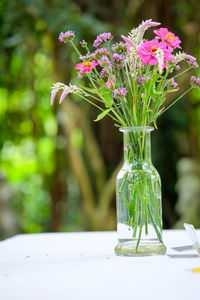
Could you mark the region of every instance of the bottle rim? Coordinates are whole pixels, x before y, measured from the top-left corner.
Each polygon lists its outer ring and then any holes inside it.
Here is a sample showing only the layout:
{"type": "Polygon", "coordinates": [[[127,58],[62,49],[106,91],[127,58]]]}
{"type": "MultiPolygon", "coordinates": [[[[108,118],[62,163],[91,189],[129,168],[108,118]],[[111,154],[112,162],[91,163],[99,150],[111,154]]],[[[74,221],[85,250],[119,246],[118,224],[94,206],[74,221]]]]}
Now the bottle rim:
{"type": "Polygon", "coordinates": [[[120,126],[119,131],[123,132],[138,131],[143,131],[150,132],[154,130],[154,127],[152,126],[136,126],[134,127],[121,127],[120,126]]]}

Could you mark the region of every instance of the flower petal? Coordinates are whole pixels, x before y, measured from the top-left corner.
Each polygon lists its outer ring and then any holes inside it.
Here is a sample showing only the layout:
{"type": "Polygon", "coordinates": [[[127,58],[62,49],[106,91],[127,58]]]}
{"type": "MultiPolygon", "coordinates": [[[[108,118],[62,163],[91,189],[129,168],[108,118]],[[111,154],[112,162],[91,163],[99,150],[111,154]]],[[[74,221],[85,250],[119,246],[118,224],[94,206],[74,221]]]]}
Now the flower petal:
{"type": "Polygon", "coordinates": [[[85,74],[87,72],[91,72],[92,68],[90,67],[84,67],[81,72],[83,73],[81,74],[85,74]]]}
{"type": "Polygon", "coordinates": [[[54,100],[57,93],[57,90],[53,90],[51,93],[51,105],[53,105],[54,100]]]}
{"type": "Polygon", "coordinates": [[[65,98],[68,94],[68,91],[67,93],[64,89],[63,91],[60,98],[59,103],[60,105],[62,103],[65,98]]]}
{"type": "Polygon", "coordinates": [[[78,63],[80,64],[75,64],[77,65],[73,68],[76,69],[82,69],[83,67],[83,63],[78,63]]]}

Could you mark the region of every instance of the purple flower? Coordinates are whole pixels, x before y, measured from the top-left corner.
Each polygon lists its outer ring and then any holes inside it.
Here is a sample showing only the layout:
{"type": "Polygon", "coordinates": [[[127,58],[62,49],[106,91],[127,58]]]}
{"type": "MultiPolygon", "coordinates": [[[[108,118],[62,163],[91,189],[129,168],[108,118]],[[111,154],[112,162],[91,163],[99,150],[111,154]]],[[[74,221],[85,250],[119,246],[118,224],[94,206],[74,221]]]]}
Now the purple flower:
{"type": "Polygon", "coordinates": [[[103,33],[99,34],[93,44],[94,47],[97,48],[101,46],[104,42],[108,42],[112,40],[113,37],[110,32],[108,33],[103,33]]]}
{"type": "Polygon", "coordinates": [[[86,60],[87,61],[93,58],[92,55],[93,54],[88,53],[85,55],[83,55],[79,57],[79,59],[85,61],[86,60]]]}
{"type": "Polygon", "coordinates": [[[119,54],[126,54],[127,50],[127,48],[126,43],[120,42],[121,43],[117,43],[112,46],[113,53],[114,52],[115,52],[119,54]]]}
{"type": "Polygon", "coordinates": [[[106,69],[104,68],[103,68],[100,73],[100,76],[103,78],[108,77],[108,73],[106,69]]]}
{"type": "Polygon", "coordinates": [[[68,31],[64,33],[62,32],[60,33],[59,38],[60,42],[64,42],[65,43],[69,41],[72,41],[75,36],[74,32],[72,31],[68,31]]]}
{"type": "Polygon", "coordinates": [[[124,59],[125,59],[125,56],[121,54],[115,53],[112,55],[112,60],[115,66],[122,67],[124,59]]]}
{"type": "Polygon", "coordinates": [[[80,79],[84,77],[84,74],[80,71],[79,73],[78,71],[77,77],[80,79]]]}
{"type": "Polygon", "coordinates": [[[98,61],[100,66],[102,67],[106,67],[112,64],[111,63],[111,62],[107,56],[104,56],[98,61]]]}
{"type": "Polygon", "coordinates": [[[140,83],[150,80],[150,77],[148,76],[145,77],[145,75],[143,75],[139,77],[136,77],[136,82],[139,83],[140,83]]]}
{"type": "Polygon", "coordinates": [[[196,62],[196,58],[190,55],[186,55],[187,62],[189,66],[196,68],[198,68],[198,63],[196,62]]]}
{"type": "Polygon", "coordinates": [[[83,48],[87,46],[87,42],[84,40],[80,42],[80,44],[83,48]]]}
{"type": "Polygon", "coordinates": [[[117,63],[122,63],[124,59],[124,56],[120,54],[116,53],[115,52],[112,56],[113,61],[117,63]]]}
{"type": "Polygon", "coordinates": [[[165,85],[167,88],[171,88],[175,89],[178,85],[176,81],[175,82],[174,78],[172,78],[168,80],[167,81],[165,85]]]}
{"type": "Polygon", "coordinates": [[[92,53],[92,57],[96,60],[98,60],[102,58],[104,56],[109,56],[109,51],[105,48],[99,48],[101,49],[96,49],[95,52],[92,53]]]}
{"type": "Polygon", "coordinates": [[[193,88],[194,87],[200,88],[200,78],[199,77],[191,76],[190,81],[190,82],[193,88]]]}
{"type": "Polygon", "coordinates": [[[175,69],[176,71],[180,70],[180,65],[175,65],[172,69],[171,67],[170,73],[173,73],[175,69]]]}
{"type": "Polygon", "coordinates": [[[117,88],[119,89],[115,89],[113,92],[113,97],[116,98],[122,96],[124,96],[129,92],[125,89],[127,88],[117,88]]]}
{"type": "Polygon", "coordinates": [[[189,66],[196,68],[198,67],[198,65],[196,61],[196,58],[183,52],[180,52],[178,53],[174,56],[171,58],[171,63],[176,65],[177,64],[182,61],[186,59],[188,64],[189,64],[189,66]]]}

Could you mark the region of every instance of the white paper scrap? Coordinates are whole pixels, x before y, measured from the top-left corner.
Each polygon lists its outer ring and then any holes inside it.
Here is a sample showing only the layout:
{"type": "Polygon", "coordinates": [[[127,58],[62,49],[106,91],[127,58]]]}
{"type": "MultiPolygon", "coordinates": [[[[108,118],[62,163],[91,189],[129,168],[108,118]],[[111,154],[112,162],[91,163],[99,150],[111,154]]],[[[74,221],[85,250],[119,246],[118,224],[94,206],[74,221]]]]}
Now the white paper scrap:
{"type": "Polygon", "coordinates": [[[184,223],[184,226],[192,242],[194,247],[200,255],[200,240],[198,238],[197,234],[193,225],[191,224],[184,223]]]}

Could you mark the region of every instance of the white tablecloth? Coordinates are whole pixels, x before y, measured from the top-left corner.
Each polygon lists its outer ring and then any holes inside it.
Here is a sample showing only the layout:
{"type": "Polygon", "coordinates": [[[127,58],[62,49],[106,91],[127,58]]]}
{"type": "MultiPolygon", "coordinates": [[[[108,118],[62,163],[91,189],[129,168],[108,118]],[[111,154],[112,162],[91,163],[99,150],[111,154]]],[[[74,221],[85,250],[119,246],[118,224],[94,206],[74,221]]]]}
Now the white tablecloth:
{"type": "Polygon", "coordinates": [[[73,233],[55,233],[39,234],[19,235],[4,241],[0,241],[0,300],[98,300],[135,300],[193,300],[200,299],[200,273],[195,273],[191,270],[196,267],[200,267],[200,260],[194,249],[187,252],[177,252],[170,248],[190,244],[187,234],[184,230],[171,230],[169,231],[164,231],[164,241],[168,249],[167,255],[163,256],[143,257],[121,257],[115,256],[113,249],[117,242],[117,236],[116,232],[95,232],[73,233]]]}

